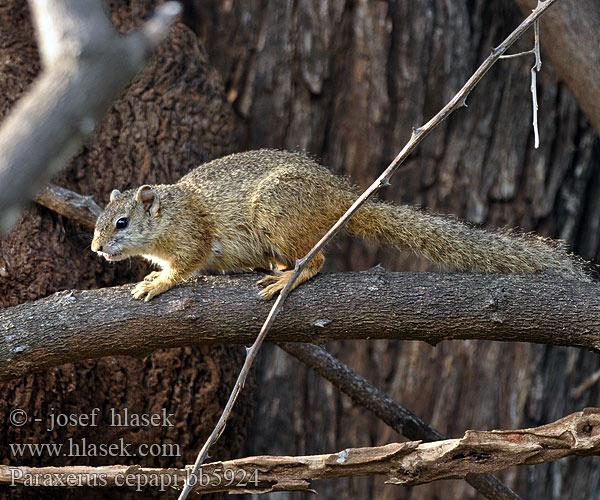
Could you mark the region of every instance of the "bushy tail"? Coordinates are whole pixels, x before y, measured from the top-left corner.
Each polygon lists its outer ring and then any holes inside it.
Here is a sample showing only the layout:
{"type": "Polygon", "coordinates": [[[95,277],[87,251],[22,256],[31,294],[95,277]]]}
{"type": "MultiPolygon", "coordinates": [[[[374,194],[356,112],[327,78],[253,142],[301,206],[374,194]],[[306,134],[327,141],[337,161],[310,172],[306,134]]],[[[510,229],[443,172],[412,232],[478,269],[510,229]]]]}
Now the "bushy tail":
{"type": "Polygon", "coordinates": [[[435,263],[446,265],[457,270],[474,270],[496,273],[533,273],[552,269],[563,277],[591,281],[590,276],[586,270],[585,261],[574,255],[568,253],[563,243],[531,234],[523,234],[509,230],[485,230],[447,216],[431,214],[412,206],[399,206],[376,201],[365,204],[348,223],[348,230],[352,233],[396,247],[409,250],[435,263]]]}

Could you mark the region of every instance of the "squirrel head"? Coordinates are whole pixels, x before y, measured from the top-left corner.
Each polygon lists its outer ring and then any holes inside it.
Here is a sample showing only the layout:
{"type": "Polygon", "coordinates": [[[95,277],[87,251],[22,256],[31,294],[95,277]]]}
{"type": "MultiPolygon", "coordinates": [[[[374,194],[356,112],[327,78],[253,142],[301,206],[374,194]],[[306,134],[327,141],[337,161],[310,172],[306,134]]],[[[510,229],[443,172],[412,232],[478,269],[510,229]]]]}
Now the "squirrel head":
{"type": "Polygon", "coordinates": [[[109,203],[97,219],[91,249],[99,255],[110,261],[119,261],[132,256],[150,253],[155,243],[161,224],[161,202],[159,192],[151,186],[145,185],[133,190],[128,190],[122,193],[117,190],[112,190],[109,203]]]}

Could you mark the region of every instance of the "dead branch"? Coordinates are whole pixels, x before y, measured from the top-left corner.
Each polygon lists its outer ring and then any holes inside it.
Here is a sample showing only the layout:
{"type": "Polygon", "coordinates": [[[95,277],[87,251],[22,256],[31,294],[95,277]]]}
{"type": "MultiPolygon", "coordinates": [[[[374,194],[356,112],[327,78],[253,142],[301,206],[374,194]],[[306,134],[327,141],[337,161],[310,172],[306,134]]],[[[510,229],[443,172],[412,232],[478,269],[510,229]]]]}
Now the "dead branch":
{"type": "Polygon", "coordinates": [[[534,24],[534,47],[533,52],[535,56],[535,63],[531,69],[531,84],[530,89],[532,96],[532,122],[534,133],[534,145],[535,149],[539,149],[539,138],[538,115],[537,81],[537,75],[541,70],[542,64],[540,46],[540,24],[538,19],[534,24]]]}
{"type": "MultiPolygon", "coordinates": [[[[321,274],[302,286],[291,296],[287,308],[267,338],[273,342],[301,342],[324,343],[332,340],[381,338],[424,341],[434,345],[443,340],[473,339],[529,342],[580,347],[592,350],[600,349],[600,285],[562,279],[553,273],[533,275],[494,275],[458,273],[392,273],[378,267],[366,272],[321,274]]],[[[159,348],[207,344],[250,343],[271,305],[259,297],[256,282],[261,275],[253,274],[199,277],[158,297],[149,304],[133,300],[130,295],[132,285],[88,291],[64,291],[40,300],[0,310],[0,380],[83,359],[122,354],[140,356],[159,348]]],[[[8,273],[19,271],[8,267],[8,273]]]]}
{"type": "MultiPolygon", "coordinates": [[[[334,237],[367,200],[381,188],[390,184],[390,179],[405,160],[427,135],[455,111],[466,105],[466,99],[478,83],[499,59],[557,0],[538,0],[538,5],[526,19],[497,47],[493,49],[491,53],[453,98],[432,118],[425,124],[413,130],[410,140],[379,177],[363,192],[346,212],[302,259],[297,260],[294,270],[285,288],[281,291],[262,326],[260,331],[251,348],[247,350],[246,358],[230,397],[218,422],[198,454],[194,467],[195,473],[208,455],[208,451],[221,434],[237,397],[243,386],[252,363],[261,345],[283,307],[285,301],[301,273],[311,261],[334,237]]],[[[187,484],[178,500],[185,500],[192,488],[187,484]]]]}
{"type": "MultiPolygon", "coordinates": [[[[356,403],[366,408],[388,425],[411,440],[434,441],[447,439],[444,435],[371,384],[361,376],[321,347],[305,343],[282,343],[277,345],[310,367],[320,375],[329,381],[339,390],[345,393],[356,403]]],[[[517,500],[521,498],[492,474],[488,472],[483,474],[468,473],[464,480],[489,500],[517,500]]]]}
{"type": "Polygon", "coordinates": [[[143,66],[148,57],[164,37],[180,11],[178,2],[168,2],[159,7],[154,17],[147,21],[141,29],[126,36],[120,35],[113,27],[100,0],[30,0],[43,70],[26,94],[18,102],[0,127],[0,235],[5,234],[17,220],[23,207],[49,180],[79,148],[85,137],[89,136],[112,102],[143,66]]]}
{"type": "Polygon", "coordinates": [[[310,481],[343,477],[371,475],[386,475],[388,483],[408,486],[428,483],[436,480],[462,478],[469,474],[502,470],[515,465],[531,465],[554,461],[571,455],[584,456],[600,454],[600,408],[588,408],[546,425],[528,429],[493,431],[467,431],[463,438],[425,443],[415,441],[368,448],[352,448],[331,454],[292,457],[258,456],[202,465],[194,481],[190,469],[153,469],[136,466],[118,466],[95,467],[77,466],[36,468],[4,465],[0,465],[0,484],[48,485],[61,486],[119,486],[164,488],[182,487],[184,482],[192,485],[192,490],[201,493],[227,492],[232,493],[265,493],[279,491],[310,490],[310,481]]]}
{"type": "Polygon", "coordinates": [[[100,214],[102,210],[95,202],[91,196],[84,196],[69,190],[53,184],[50,184],[34,197],[34,201],[43,206],[59,214],[64,216],[85,227],[93,229],[97,218],[100,214]]]}

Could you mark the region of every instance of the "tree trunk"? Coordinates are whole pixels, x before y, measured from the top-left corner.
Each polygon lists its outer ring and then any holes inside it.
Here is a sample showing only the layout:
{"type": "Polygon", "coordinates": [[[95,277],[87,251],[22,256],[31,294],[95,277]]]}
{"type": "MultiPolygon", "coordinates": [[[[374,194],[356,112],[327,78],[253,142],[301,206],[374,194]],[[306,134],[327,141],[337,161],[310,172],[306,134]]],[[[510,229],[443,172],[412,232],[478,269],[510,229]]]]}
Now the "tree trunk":
{"type": "MultiPolygon", "coordinates": [[[[408,139],[412,128],[422,124],[450,99],[477,66],[523,18],[517,5],[509,2],[422,0],[414,3],[355,0],[222,2],[214,0],[189,0],[188,22],[199,32],[212,61],[222,73],[228,97],[237,113],[239,130],[245,148],[270,147],[306,150],[364,187],[382,170],[408,139]]],[[[418,204],[432,211],[458,215],[477,224],[517,227],[564,239],[587,260],[598,256],[600,237],[600,145],[597,135],[568,89],[557,81],[557,72],[547,57],[538,81],[541,147],[534,151],[531,122],[530,57],[503,61],[494,67],[467,101],[469,107],[458,112],[427,138],[382,196],[394,202],[418,204]]],[[[598,356],[581,350],[536,345],[470,341],[442,343],[435,348],[420,342],[373,341],[334,343],[328,348],[369,380],[451,437],[461,436],[466,428],[516,428],[541,425],[599,402],[600,392],[596,384],[581,392],[572,390],[598,369],[598,356]]],[[[308,454],[347,447],[381,445],[399,438],[389,429],[275,346],[264,346],[257,371],[261,392],[245,454],[308,454]]],[[[593,460],[570,459],[556,463],[509,471],[499,476],[525,498],[592,498],[600,489],[600,464],[593,460]]],[[[373,478],[353,478],[322,482],[315,487],[324,498],[477,498],[476,493],[463,482],[447,482],[402,489],[373,478]]],[[[393,270],[427,269],[423,261],[349,239],[341,239],[328,250],[327,270],[366,269],[379,263],[393,270]]],[[[531,49],[533,34],[515,47],[514,52],[531,49]]],[[[307,498],[306,493],[282,493],[280,498],[307,498]]]]}
{"type": "MultiPolygon", "coordinates": [[[[5,423],[0,452],[3,464],[42,465],[140,463],[150,466],[181,466],[190,463],[219,416],[243,360],[242,347],[201,347],[161,350],[143,358],[112,357],[63,366],[0,385],[0,419],[5,423]],[[91,445],[122,443],[137,445],[179,445],[181,453],[169,454],[167,449],[146,457],[96,456],[80,447],[81,456],[19,456],[10,452],[9,443],[63,443],[66,448],[71,438],[78,445],[83,437],[91,445]],[[131,414],[174,414],[171,425],[146,426],[142,425],[110,426],[111,410],[122,415],[126,407],[131,414]],[[52,414],[89,414],[99,408],[98,426],[68,425],[49,430],[52,414]],[[25,426],[10,425],[9,413],[19,407],[30,416],[25,426]]],[[[104,207],[112,189],[174,181],[198,164],[234,150],[233,118],[229,104],[225,101],[220,76],[210,65],[193,32],[179,23],[159,50],[154,60],[115,104],[90,145],[86,146],[54,181],[60,185],[90,196],[104,207]]],[[[148,266],[138,262],[113,265],[103,262],[89,250],[91,232],[37,205],[32,205],[14,230],[0,244],[0,308],[25,302],[65,289],[88,289],[135,281],[148,271],[148,266]]],[[[4,116],[38,71],[39,65],[26,1],[5,1],[0,8],[0,75],[0,118],[4,116]]],[[[4,487],[0,487],[1,498],[139,498],[139,492],[97,488],[92,491],[4,487]]],[[[251,392],[251,385],[214,453],[226,457],[239,457],[251,406],[247,399],[251,392]]],[[[137,26],[151,13],[149,2],[117,0],[111,2],[112,19],[123,32],[137,26]]],[[[170,498],[176,493],[148,490],[146,494],[170,498]]]]}

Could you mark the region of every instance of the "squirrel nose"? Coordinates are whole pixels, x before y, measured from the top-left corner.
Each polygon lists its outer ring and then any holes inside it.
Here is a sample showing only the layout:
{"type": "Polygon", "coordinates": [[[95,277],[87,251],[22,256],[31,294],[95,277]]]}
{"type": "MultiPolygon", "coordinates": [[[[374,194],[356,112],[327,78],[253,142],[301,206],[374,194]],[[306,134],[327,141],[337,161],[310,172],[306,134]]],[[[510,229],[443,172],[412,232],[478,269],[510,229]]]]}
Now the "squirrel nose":
{"type": "Polygon", "coordinates": [[[93,241],[91,245],[91,250],[95,252],[102,251],[102,245],[99,244],[94,241],[93,241]]]}

